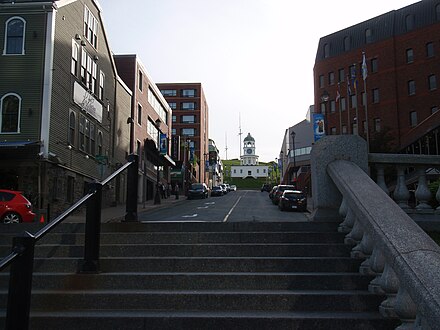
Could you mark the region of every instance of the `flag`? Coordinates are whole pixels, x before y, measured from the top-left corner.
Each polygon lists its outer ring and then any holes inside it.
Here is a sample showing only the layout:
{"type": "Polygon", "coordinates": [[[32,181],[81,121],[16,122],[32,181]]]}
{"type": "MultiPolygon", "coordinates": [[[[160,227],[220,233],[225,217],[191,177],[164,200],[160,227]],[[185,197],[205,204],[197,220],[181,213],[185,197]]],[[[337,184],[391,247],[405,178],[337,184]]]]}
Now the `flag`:
{"type": "Polygon", "coordinates": [[[337,90],[336,95],[336,102],[339,102],[340,96],[341,98],[340,91],[340,83],[338,82],[337,90]]]}
{"type": "Polygon", "coordinates": [[[362,63],[362,77],[365,82],[366,79],[368,74],[367,70],[367,66],[366,61],[365,52],[363,52],[362,55],[363,56],[362,63]]]}
{"type": "Polygon", "coordinates": [[[351,78],[352,84],[356,95],[357,91],[357,81],[356,68],[356,64],[353,64],[352,68],[351,66],[351,78]]]}
{"type": "Polygon", "coordinates": [[[347,96],[351,96],[352,94],[351,88],[351,84],[349,75],[347,75],[347,96]]]}

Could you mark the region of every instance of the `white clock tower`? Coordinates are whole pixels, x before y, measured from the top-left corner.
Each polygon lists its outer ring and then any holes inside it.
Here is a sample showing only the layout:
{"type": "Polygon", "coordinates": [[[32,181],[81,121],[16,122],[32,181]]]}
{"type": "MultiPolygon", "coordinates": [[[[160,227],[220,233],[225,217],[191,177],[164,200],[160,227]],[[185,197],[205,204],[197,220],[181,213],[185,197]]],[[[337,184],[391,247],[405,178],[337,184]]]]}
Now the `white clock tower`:
{"type": "Polygon", "coordinates": [[[248,132],[248,134],[244,140],[243,139],[244,144],[243,149],[243,154],[241,157],[241,165],[258,165],[258,157],[255,153],[255,139],[248,132]]]}

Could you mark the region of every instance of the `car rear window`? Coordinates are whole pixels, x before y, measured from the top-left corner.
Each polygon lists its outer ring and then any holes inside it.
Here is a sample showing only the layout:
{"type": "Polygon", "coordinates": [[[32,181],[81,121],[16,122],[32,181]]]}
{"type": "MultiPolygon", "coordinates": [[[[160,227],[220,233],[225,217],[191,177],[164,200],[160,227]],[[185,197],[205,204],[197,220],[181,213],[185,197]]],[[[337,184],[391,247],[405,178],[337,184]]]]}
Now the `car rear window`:
{"type": "Polygon", "coordinates": [[[11,201],[15,196],[14,194],[6,192],[0,192],[0,201],[11,201]]]}
{"type": "Polygon", "coordinates": [[[296,188],[293,186],[279,186],[279,191],[290,190],[292,190],[296,188]]]}
{"type": "Polygon", "coordinates": [[[203,189],[203,185],[201,184],[192,184],[191,187],[193,189],[203,189]]]}
{"type": "Polygon", "coordinates": [[[291,200],[295,200],[304,198],[304,194],[300,193],[288,193],[286,194],[285,192],[284,196],[288,199],[291,200]]]}

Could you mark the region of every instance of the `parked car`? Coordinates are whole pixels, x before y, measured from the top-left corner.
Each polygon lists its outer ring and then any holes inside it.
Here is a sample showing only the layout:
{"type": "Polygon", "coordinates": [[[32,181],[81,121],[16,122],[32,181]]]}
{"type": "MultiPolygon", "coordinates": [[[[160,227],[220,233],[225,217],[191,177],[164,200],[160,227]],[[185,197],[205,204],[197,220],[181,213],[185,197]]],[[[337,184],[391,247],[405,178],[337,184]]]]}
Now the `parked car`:
{"type": "Polygon", "coordinates": [[[272,188],[270,184],[263,184],[261,188],[261,192],[267,191],[265,192],[270,192],[272,188]]]}
{"type": "Polygon", "coordinates": [[[275,192],[278,186],[276,185],[277,186],[273,186],[269,193],[269,199],[271,199],[272,201],[275,192]]]}
{"type": "Polygon", "coordinates": [[[230,185],[230,190],[232,191],[236,191],[237,189],[236,185],[230,185]]]}
{"type": "Polygon", "coordinates": [[[188,199],[199,198],[208,198],[209,194],[208,192],[209,192],[207,185],[204,183],[192,183],[188,192],[188,199]]]}
{"type": "Polygon", "coordinates": [[[302,191],[294,190],[284,190],[284,191],[279,200],[278,206],[281,211],[293,210],[306,211],[307,209],[307,200],[306,196],[302,191]]]}
{"type": "Polygon", "coordinates": [[[0,221],[5,224],[25,222],[33,222],[36,214],[32,212],[32,205],[28,199],[23,196],[22,192],[18,191],[8,190],[0,190],[0,221]]]}
{"type": "Polygon", "coordinates": [[[230,186],[228,183],[225,184],[227,192],[230,192],[231,191],[230,186]]]}
{"type": "Polygon", "coordinates": [[[296,190],[294,185],[278,185],[276,190],[273,195],[272,202],[273,204],[278,205],[280,197],[285,190],[296,190]]]}
{"type": "Polygon", "coordinates": [[[229,191],[227,188],[226,184],[220,184],[221,188],[222,187],[224,194],[227,194],[229,191]]]}
{"type": "Polygon", "coordinates": [[[222,196],[224,195],[223,188],[220,186],[215,186],[212,188],[211,195],[212,196],[222,196]]]}

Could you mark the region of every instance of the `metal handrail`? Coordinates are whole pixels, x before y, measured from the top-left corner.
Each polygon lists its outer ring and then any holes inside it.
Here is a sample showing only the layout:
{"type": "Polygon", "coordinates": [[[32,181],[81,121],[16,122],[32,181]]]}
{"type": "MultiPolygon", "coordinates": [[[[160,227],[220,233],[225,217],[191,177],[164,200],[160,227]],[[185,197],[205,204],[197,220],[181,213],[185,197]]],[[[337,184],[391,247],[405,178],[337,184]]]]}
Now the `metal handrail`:
{"type": "Polygon", "coordinates": [[[29,325],[30,303],[35,243],[82,205],[87,202],[84,250],[84,260],[80,261],[78,272],[82,273],[99,272],[99,251],[101,216],[102,188],[128,168],[126,212],[125,221],[137,221],[137,181],[138,155],[129,155],[125,164],[101,182],[94,182],[90,184],[89,192],[52,221],[47,224],[36,233],[32,234],[26,231],[20,235],[13,238],[12,252],[0,261],[0,271],[11,265],[6,320],[6,329],[28,329],[29,325]]]}

